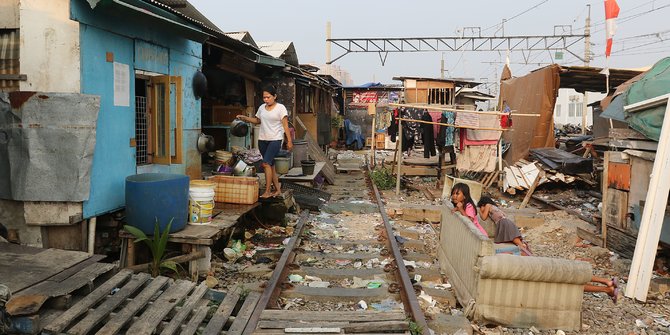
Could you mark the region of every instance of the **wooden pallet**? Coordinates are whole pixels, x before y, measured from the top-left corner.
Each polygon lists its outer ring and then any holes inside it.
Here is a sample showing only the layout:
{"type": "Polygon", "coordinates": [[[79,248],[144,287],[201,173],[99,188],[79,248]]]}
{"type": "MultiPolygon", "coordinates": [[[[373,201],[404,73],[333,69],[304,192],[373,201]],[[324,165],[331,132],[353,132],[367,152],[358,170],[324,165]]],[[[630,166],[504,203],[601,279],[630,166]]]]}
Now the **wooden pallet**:
{"type": "Polygon", "coordinates": [[[196,334],[220,334],[239,303],[243,303],[226,334],[240,334],[244,331],[250,315],[260,298],[260,293],[252,292],[247,295],[237,292],[225,293],[208,289],[204,282],[199,285],[186,280],[175,280],[160,276],[152,279],[147,273],[134,274],[128,270],[122,270],[70,308],[43,329],[43,334],[99,334],[103,335],[122,334],[196,334]],[[208,313],[213,316],[207,320],[208,313]]]}

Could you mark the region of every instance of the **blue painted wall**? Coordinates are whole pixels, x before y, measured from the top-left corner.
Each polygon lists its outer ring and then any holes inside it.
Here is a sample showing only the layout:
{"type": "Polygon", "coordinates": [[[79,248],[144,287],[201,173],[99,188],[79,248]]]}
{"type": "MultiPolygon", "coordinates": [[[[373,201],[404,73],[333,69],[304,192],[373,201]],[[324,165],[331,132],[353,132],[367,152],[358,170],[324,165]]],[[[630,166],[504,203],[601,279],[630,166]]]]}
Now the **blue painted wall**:
{"type": "Polygon", "coordinates": [[[193,75],[202,65],[202,43],[188,38],[201,40],[204,36],[192,30],[107,2],[102,2],[92,10],[85,0],[71,0],[71,18],[80,22],[81,73],[82,93],[99,95],[101,100],[91,178],[90,200],[84,202],[84,219],[125,207],[125,178],[136,173],[135,148],[130,147],[130,139],[135,137],[134,75],[136,69],[182,77],[183,164],[141,166],[142,172],[164,172],[200,175],[200,156],[197,152],[196,145],[201,126],[200,114],[201,110],[200,100],[196,100],[191,89],[193,75]],[[113,63],[106,61],[106,52],[114,53],[114,61],[130,65],[130,107],[121,107],[113,105],[113,63]]]}

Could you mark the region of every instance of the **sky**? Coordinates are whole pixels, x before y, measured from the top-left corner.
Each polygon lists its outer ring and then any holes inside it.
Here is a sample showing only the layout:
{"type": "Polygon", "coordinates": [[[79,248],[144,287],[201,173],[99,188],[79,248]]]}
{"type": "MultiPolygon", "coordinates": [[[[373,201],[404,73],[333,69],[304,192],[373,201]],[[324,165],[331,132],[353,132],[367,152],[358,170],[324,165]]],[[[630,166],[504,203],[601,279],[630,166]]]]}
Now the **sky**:
{"type": "MultiPolygon", "coordinates": [[[[263,0],[247,1],[189,0],[193,5],[225,32],[249,31],[255,41],[293,41],[300,63],[325,64],[326,22],[332,22],[332,38],[415,37],[444,37],[461,35],[465,27],[480,27],[483,36],[502,35],[501,21],[505,18],[504,36],[527,35],[552,35],[556,25],[564,26],[561,31],[572,29],[573,34],[583,34],[589,3],[592,25],[591,32],[592,66],[605,67],[605,21],[603,1],[551,0],[477,1],[418,0],[414,1],[380,0],[355,1],[351,0],[327,1],[310,0],[274,1],[263,0]]],[[[386,84],[401,84],[391,79],[395,76],[440,77],[440,62],[443,57],[445,64],[445,78],[469,78],[489,84],[484,86],[494,90],[506,58],[506,52],[460,52],[389,53],[383,67],[377,53],[362,53],[348,54],[334,63],[348,71],[356,84],[379,82],[386,84]]],[[[614,68],[639,68],[652,65],[660,59],[670,55],[670,26],[666,17],[670,14],[670,0],[618,0],[620,11],[609,67],[614,68]]],[[[509,54],[513,76],[521,76],[551,62],[554,54],[547,51],[527,53],[516,51],[509,54]]],[[[565,52],[562,60],[553,60],[560,65],[584,65],[582,61],[565,52]]],[[[580,42],[570,50],[583,57],[585,48],[584,42],[580,42]]],[[[332,58],[342,54],[342,49],[332,46],[332,58]]]]}

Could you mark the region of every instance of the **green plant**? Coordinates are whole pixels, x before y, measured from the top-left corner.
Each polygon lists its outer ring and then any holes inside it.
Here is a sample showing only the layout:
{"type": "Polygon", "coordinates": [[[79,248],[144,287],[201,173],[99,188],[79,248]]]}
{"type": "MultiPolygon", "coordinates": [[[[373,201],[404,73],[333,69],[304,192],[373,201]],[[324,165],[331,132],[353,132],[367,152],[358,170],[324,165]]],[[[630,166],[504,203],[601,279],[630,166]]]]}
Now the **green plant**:
{"type": "Polygon", "coordinates": [[[166,249],[170,230],[174,217],[161,233],[158,219],[156,219],[153,236],[149,237],[142,231],[134,226],[124,225],[124,229],[130,233],[135,237],[134,244],[143,241],[150,249],[152,256],[152,261],[150,264],[150,272],[153,277],[157,277],[160,273],[161,268],[169,269],[175,272],[178,272],[176,262],[165,260],[166,254],[166,249]]]}
{"type": "Polygon", "coordinates": [[[409,321],[409,330],[411,335],[421,335],[423,332],[423,328],[413,321],[409,321]]]}
{"type": "Polygon", "coordinates": [[[384,190],[392,189],[395,185],[396,181],[390,168],[381,167],[371,171],[370,176],[372,180],[379,189],[384,190]]]}
{"type": "Polygon", "coordinates": [[[337,114],[339,115],[333,116],[331,118],[331,127],[337,129],[341,127],[343,123],[344,119],[341,115],[337,114]]]}

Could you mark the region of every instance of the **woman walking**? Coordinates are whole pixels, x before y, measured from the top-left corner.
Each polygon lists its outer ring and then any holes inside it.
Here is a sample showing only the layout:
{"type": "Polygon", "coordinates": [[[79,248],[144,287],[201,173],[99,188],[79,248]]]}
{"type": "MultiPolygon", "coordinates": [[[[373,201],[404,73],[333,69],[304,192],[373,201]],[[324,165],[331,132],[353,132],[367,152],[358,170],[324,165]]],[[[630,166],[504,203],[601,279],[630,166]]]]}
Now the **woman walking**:
{"type": "Polygon", "coordinates": [[[261,165],[264,171],[266,182],[265,192],[259,198],[267,198],[277,196],[281,194],[281,190],[277,172],[274,163],[274,159],[280,150],[285,133],[287,140],[287,149],[291,152],[293,145],[288,126],[288,113],[286,107],[282,104],[276,102],[277,95],[276,88],[271,85],[263,86],[262,92],[264,104],[259,107],[257,112],[254,117],[250,117],[242,115],[237,115],[237,118],[243,121],[260,125],[260,132],[258,138],[258,146],[263,158],[261,165]],[[271,186],[276,190],[272,192],[271,186]]]}

